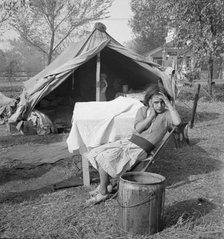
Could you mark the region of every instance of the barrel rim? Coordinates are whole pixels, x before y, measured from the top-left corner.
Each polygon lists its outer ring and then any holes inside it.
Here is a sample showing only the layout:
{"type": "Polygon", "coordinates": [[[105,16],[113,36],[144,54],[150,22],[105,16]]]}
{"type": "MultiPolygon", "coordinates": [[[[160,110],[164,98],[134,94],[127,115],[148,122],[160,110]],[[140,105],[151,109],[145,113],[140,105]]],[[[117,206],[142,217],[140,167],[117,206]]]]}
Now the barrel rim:
{"type": "Polygon", "coordinates": [[[164,182],[165,182],[166,178],[163,176],[159,174],[147,172],[128,172],[124,173],[124,174],[120,176],[120,181],[129,182],[127,183],[142,185],[151,185],[160,184],[164,182]],[[150,183],[138,182],[130,181],[126,179],[122,178],[126,175],[142,175],[142,174],[155,176],[161,180],[160,182],[154,182],[150,183]]]}

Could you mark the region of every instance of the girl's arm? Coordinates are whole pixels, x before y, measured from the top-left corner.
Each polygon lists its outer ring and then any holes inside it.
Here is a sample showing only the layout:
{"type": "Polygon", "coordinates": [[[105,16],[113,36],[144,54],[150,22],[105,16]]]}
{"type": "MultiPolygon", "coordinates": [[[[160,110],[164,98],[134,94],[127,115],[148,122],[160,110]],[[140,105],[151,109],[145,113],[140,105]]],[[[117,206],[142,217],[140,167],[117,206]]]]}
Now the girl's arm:
{"type": "Polygon", "coordinates": [[[153,106],[152,108],[151,106],[149,110],[148,108],[143,111],[142,107],[138,112],[136,116],[135,126],[134,127],[138,133],[140,133],[149,128],[152,122],[156,115],[156,113],[154,109],[153,110],[153,106]],[[147,115],[147,111],[150,110],[150,112],[148,116],[147,115]]]}
{"type": "Polygon", "coordinates": [[[162,93],[160,93],[162,96],[162,98],[166,105],[170,113],[171,119],[173,125],[177,126],[181,123],[181,119],[179,114],[175,108],[173,107],[171,103],[166,96],[162,93]]]}

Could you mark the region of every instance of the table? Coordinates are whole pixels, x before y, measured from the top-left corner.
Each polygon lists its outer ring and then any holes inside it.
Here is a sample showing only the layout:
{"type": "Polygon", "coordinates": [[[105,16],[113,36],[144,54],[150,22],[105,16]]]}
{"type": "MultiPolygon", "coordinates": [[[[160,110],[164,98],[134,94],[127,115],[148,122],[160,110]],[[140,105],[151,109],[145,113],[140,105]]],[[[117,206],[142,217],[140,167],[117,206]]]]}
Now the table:
{"type": "Polygon", "coordinates": [[[74,150],[79,150],[81,154],[82,154],[90,150],[91,148],[99,146],[106,143],[111,142],[128,137],[132,134],[135,118],[137,112],[139,108],[143,106],[143,105],[139,100],[125,97],[119,97],[114,100],[106,102],[82,102],[76,103],[74,109],[73,114],[73,118],[72,127],[69,135],[67,141],[68,149],[71,154],[74,150]]]}
{"type": "Polygon", "coordinates": [[[73,113],[73,118],[72,127],[69,136],[67,140],[68,149],[71,154],[73,152],[78,149],[82,157],[83,181],[85,186],[90,186],[89,163],[85,156],[92,148],[105,144],[109,142],[113,142],[117,140],[125,138],[130,137],[133,131],[134,127],[135,117],[138,109],[144,105],[138,100],[130,98],[123,97],[119,97],[114,100],[107,102],[88,102],[76,103],[73,113]]]}

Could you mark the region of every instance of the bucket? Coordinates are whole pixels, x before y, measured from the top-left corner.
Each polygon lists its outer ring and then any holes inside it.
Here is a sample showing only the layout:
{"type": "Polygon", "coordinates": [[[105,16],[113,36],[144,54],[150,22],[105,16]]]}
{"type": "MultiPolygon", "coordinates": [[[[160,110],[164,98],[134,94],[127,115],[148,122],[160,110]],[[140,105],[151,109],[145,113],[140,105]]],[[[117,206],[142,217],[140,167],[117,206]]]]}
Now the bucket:
{"type": "Polygon", "coordinates": [[[153,234],[161,230],[162,230],[162,223],[164,206],[165,192],[165,177],[157,174],[146,172],[129,172],[124,174],[120,177],[118,194],[119,214],[119,228],[123,231],[130,233],[137,234],[153,234]]]}

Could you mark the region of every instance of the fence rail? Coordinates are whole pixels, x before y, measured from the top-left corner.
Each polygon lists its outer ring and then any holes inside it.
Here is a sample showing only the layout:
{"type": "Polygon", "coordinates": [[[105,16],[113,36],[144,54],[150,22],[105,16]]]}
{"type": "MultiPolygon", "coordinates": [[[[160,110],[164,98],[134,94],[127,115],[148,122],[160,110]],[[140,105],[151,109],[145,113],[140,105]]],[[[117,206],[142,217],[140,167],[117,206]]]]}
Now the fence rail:
{"type": "Polygon", "coordinates": [[[0,71],[0,81],[23,81],[27,80],[31,78],[37,74],[40,72],[29,71],[31,72],[23,71],[18,71],[11,73],[4,71],[0,71]]]}

